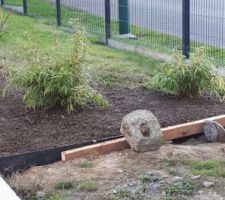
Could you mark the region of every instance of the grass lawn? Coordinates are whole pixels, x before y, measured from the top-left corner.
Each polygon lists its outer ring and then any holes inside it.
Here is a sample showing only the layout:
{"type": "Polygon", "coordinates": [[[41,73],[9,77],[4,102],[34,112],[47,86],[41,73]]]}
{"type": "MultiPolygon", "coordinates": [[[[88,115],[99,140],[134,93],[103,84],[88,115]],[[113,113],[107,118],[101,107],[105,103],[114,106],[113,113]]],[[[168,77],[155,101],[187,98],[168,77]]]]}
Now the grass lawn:
{"type": "MultiPolygon", "coordinates": [[[[114,39],[137,46],[144,47],[153,50],[168,54],[172,53],[174,49],[181,51],[182,47],[182,39],[178,37],[160,33],[144,28],[135,25],[131,25],[131,33],[137,36],[139,40],[125,40],[118,37],[118,21],[111,21],[112,38],[114,39]]],[[[72,9],[66,6],[61,6],[61,16],[63,25],[68,25],[68,20],[71,18],[78,18],[88,31],[100,37],[104,36],[105,29],[104,22],[104,17],[96,16],[86,12],[82,12],[78,10],[72,9]]],[[[48,0],[42,0],[40,4],[40,0],[29,0],[28,3],[28,15],[35,17],[40,18],[46,23],[56,23],[56,10],[54,5],[48,0]]],[[[208,50],[209,54],[215,61],[218,66],[223,66],[225,62],[225,50],[211,46],[208,46],[208,50]]],[[[5,4],[10,5],[22,6],[22,0],[7,0],[5,4]]],[[[203,44],[196,42],[191,41],[191,48],[192,50],[196,47],[204,45],[203,44]]]]}
{"type": "MultiPolygon", "coordinates": [[[[136,54],[113,49],[111,49],[101,44],[94,38],[89,38],[89,49],[88,66],[95,76],[95,80],[104,81],[107,85],[119,84],[132,86],[139,85],[150,79],[150,77],[154,74],[157,67],[160,62],[154,59],[141,56],[136,54]]],[[[5,33],[0,37],[0,55],[1,59],[0,61],[1,65],[13,64],[16,65],[22,65],[26,59],[26,54],[21,47],[25,45],[29,47],[37,46],[43,54],[50,53],[54,53],[55,41],[57,41],[62,46],[69,42],[68,38],[69,34],[54,26],[48,25],[41,20],[33,18],[16,15],[12,15],[9,19],[5,33]]]]}

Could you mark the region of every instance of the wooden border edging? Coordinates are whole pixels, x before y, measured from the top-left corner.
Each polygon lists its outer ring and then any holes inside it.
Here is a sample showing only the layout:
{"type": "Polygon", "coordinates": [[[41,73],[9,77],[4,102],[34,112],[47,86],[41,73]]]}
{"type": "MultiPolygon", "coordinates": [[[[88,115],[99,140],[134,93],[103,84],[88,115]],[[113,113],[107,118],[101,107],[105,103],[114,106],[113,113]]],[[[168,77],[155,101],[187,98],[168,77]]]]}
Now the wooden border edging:
{"type": "Polygon", "coordinates": [[[203,133],[203,124],[206,120],[210,120],[215,121],[222,125],[224,128],[225,124],[225,115],[219,115],[221,116],[217,116],[209,118],[191,122],[186,123],[178,125],[167,127],[162,129],[163,136],[163,140],[166,141],[172,140],[189,136],[195,135],[201,133],[203,133]]]}
{"type": "Polygon", "coordinates": [[[28,152],[17,154],[6,156],[0,157],[0,173],[1,173],[5,176],[11,175],[13,172],[18,171],[23,171],[31,167],[32,166],[40,166],[54,163],[61,160],[61,152],[76,148],[80,148],[85,146],[89,146],[93,144],[96,144],[101,143],[107,141],[113,140],[123,137],[121,136],[110,136],[112,137],[103,138],[96,140],[89,141],[82,143],[78,144],[74,144],[56,147],[54,148],[35,151],[28,152]]]}
{"type": "Polygon", "coordinates": [[[114,151],[121,151],[125,149],[129,148],[129,145],[125,139],[126,138],[120,138],[114,140],[101,143],[88,146],[75,149],[62,152],[61,157],[62,157],[62,161],[72,160],[73,159],[86,156],[96,154],[94,155],[102,154],[106,154],[110,153],[114,151]]]}
{"type": "MultiPolygon", "coordinates": [[[[73,159],[83,157],[90,155],[95,155],[111,153],[111,152],[125,150],[123,149],[129,148],[129,145],[124,137],[119,139],[117,139],[101,143],[75,149],[62,152],[61,155],[62,161],[72,160],[73,159]]],[[[196,121],[186,123],[178,125],[162,128],[162,136],[164,141],[168,141],[193,135],[195,135],[203,132],[203,125],[204,121],[208,120],[212,120],[217,122],[223,126],[225,126],[225,115],[221,115],[219,116],[213,117],[196,121]]]]}

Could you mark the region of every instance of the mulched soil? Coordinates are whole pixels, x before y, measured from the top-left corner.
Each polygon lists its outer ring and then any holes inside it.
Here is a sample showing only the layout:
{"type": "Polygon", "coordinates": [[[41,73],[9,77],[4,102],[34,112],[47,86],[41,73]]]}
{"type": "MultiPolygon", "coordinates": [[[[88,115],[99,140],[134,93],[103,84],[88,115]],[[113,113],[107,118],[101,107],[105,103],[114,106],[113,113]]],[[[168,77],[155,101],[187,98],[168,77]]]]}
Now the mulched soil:
{"type": "MultiPolygon", "coordinates": [[[[0,156],[16,153],[27,152],[33,150],[39,150],[69,144],[80,143],[109,136],[120,135],[120,123],[123,116],[137,109],[147,109],[152,111],[158,118],[162,127],[168,126],[218,115],[225,113],[225,103],[222,103],[215,99],[207,97],[189,100],[185,99],[180,100],[176,98],[166,96],[160,92],[143,89],[131,89],[120,87],[107,87],[102,85],[97,88],[110,102],[110,108],[105,110],[93,105],[88,106],[86,109],[76,111],[69,114],[65,111],[60,109],[54,109],[50,111],[37,110],[35,111],[26,109],[22,99],[22,93],[17,91],[4,97],[0,96],[0,156]]],[[[4,80],[0,76],[0,94],[4,87],[4,80]]]]}

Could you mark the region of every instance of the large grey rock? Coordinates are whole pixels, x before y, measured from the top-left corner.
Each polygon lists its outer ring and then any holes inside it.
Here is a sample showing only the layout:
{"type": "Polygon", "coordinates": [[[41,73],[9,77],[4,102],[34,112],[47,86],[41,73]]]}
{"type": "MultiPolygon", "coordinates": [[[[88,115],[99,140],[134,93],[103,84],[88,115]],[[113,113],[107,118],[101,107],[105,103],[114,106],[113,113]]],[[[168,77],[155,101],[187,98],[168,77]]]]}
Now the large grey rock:
{"type": "Polygon", "coordinates": [[[225,129],[218,123],[214,121],[206,120],[203,125],[203,128],[206,139],[209,142],[225,142],[225,129]]]}
{"type": "Polygon", "coordinates": [[[138,152],[142,152],[156,150],[161,146],[162,142],[162,134],[160,125],[157,119],[153,114],[151,111],[145,110],[137,110],[125,116],[122,120],[121,128],[120,130],[122,134],[123,134],[130,145],[132,149],[133,149],[138,152]]]}

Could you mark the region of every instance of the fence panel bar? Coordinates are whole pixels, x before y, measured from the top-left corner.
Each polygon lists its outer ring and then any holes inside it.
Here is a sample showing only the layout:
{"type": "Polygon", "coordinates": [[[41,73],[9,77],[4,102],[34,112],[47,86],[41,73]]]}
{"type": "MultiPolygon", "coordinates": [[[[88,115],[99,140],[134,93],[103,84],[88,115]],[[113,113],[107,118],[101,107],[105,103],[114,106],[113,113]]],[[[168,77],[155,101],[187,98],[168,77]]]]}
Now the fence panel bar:
{"type": "Polygon", "coordinates": [[[60,0],[56,0],[56,13],[57,25],[60,26],[61,24],[61,5],[60,0]]]}
{"type": "Polygon", "coordinates": [[[27,0],[23,0],[23,14],[26,15],[27,15],[27,0]]]}
{"type": "Polygon", "coordinates": [[[110,4],[110,0],[105,0],[105,32],[106,44],[108,44],[108,39],[110,39],[111,35],[111,15],[110,4]]]}
{"type": "Polygon", "coordinates": [[[129,24],[129,4],[128,0],[118,0],[119,12],[119,34],[123,35],[124,34],[128,34],[130,30],[128,29],[130,29],[129,24]]]}
{"type": "Polygon", "coordinates": [[[183,55],[187,58],[189,58],[190,48],[190,0],[183,0],[182,11],[182,31],[183,47],[183,55]]]}

